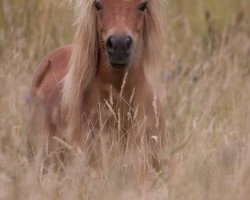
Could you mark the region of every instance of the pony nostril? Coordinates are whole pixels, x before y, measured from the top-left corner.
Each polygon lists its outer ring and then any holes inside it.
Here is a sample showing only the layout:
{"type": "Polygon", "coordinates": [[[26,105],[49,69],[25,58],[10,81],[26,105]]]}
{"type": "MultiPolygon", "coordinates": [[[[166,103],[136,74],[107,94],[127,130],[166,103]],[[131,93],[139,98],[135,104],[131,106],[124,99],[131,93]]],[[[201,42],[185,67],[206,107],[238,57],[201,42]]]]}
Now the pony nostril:
{"type": "Polygon", "coordinates": [[[129,51],[131,49],[132,45],[132,38],[130,37],[126,37],[124,41],[125,47],[126,47],[126,51],[129,51]]]}
{"type": "Polygon", "coordinates": [[[107,40],[106,45],[106,49],[109,54],[113,54],[114,52],[115,39],[113,37],[109,37],[107,40]]]}

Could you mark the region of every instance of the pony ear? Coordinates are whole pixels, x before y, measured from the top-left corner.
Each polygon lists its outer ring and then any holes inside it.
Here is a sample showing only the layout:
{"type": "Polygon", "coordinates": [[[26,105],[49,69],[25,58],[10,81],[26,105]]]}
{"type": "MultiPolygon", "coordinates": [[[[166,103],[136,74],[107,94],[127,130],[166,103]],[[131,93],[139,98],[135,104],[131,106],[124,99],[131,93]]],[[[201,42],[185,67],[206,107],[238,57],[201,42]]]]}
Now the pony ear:
{"type": "Polygon", "coordinates": [[[74,117],[80,109],[81,100],[82,100],[84,93],[96,74],[97,63],[98,39],[96,24],[96,16],[92,1],[90,0],[76,0],[75,4],[76,12],[76,17],[75,24],[77,28],[72,47],[71,57],[69,62],[68,71],[65,77],[63,85],[62,96],[62,111],[66,111],[67,117],[67,121],[71,124],[70,119],[76,120],[80,116],[74,117]]]}
{"type": "Polygon", "coordinates": [[[147,3],[149,4],[145,17],[144,41],[145,47],[145,54],[146,54],[145,58],[146,58],[144,63],[150,64],[153,65],[158,65],[161,59],[163,46],[162,48],[163,41],[165,41],[165,32],[166,34],[165,27],[166,27],[165,22],[166,16],[166,12],[165,8],[166,8],[164,0],[151,0],[147,3]]]}

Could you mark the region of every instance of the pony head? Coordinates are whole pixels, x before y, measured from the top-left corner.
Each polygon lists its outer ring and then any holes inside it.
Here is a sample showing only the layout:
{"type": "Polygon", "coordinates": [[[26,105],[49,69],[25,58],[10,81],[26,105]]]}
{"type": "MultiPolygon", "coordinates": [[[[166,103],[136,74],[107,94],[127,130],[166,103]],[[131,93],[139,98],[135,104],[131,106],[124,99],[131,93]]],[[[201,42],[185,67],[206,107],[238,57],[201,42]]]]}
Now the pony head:
{"type": "Polygon", "coordinates": [[[160,0],[94,0],[93,4],[97,18],[98,38],[103,51],[105,52],[108,62],[112,67],[122,69],[128,66],[135,61],[142,60],[142,56],[152,57],[152,55],[147,55],[149,51],[152,53],[160,47],[154,47],[158,44],[159,34],[162,32],[160,22],[163,20],[160,15],[160,10],[162,7],[160,0]]]}
{"type": "Polygon", "coordinates": [[[108,61],[111,66],[115,68],[124,68],[128,66],[131,62],[135,52],[141,51],[139,43],[142,43],[143,36],[143,32],[145,16],[147,12],[148,2],[145,0],[105,0],[95,0],[93,4],[96,10],[97,20],[97,26],[100,43],[105,52],[108,61]]]}

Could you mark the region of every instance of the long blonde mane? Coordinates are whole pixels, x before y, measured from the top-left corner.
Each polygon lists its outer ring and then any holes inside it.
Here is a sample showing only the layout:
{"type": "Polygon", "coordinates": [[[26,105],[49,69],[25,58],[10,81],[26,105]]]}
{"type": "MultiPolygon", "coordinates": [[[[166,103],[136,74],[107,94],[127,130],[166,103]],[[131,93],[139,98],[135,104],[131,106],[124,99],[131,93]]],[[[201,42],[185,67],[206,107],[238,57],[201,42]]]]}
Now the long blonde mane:
{"type": "MultiPolygon", "coordinates": [[[[75,5],[76,13],[76,22],[77,28],[72,48],[72,54],[70,59],[68,72],[65,77],[62,94],[62,110],[67,116],[66,120],[68,125],[73,126],[79,126],[81,115],[80,110],[81,100],[82,102],[84,93],[96,75],[97,63],[97,55],[99,43],[98,40],[97,25],[96,12],[93,6],[93,0],[68,0],[75,5]]],[[[163,31],[164,8],[163,4],[163,0],[148,0],[148,9],[145,18],[144,29],[145,57],[145,62],[157,63],[161,51],[161,47],[163,31]]],[[[74,127],[74,130],[78,127],[74,127]]]]}
{"type": "Polygon", "coordinates": [[[144,59],[144,63],[148,65],[158,65],[161,60],[163,46],[164,40],[165,42],[166,26],[165,20],[166,18],[166,0],[148,0],[148,8],[147,12],[145,16],[144,37],[145,48],[144,59]]]}
{"type": "Polygon", "coordinates": [[[97,60],[98,42],[97,37],[96,18],[95,11],[92,5],[93,4],[92,0],[71,0],[76,10],[76,17],[75,24],[77,28],[72,47],[72,51],[67,75],[65,77],[62,93],[62,110],[66,117],[67,124],[70,125],[73,130],[71,131],[76,131],[73,126],[79,126],[80,121],[79,120],[81,116],[79,115],[80,107],[83,95],[84,92],[95,76],[97,64],[97,60]]]}

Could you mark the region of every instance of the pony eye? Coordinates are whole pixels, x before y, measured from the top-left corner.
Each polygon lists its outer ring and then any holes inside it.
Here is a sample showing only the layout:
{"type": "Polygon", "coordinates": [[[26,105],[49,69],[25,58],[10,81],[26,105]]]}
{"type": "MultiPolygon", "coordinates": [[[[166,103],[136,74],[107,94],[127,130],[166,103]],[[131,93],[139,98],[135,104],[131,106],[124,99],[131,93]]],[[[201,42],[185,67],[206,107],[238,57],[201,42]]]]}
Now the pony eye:
{"type": "Polygon", "coordinates": [[[97,1],[94,1],[94,5],[97,11],[100,11],[102,8],[101,4],[97,1]]]}
{"type": "Polygon", "coordinates": [[[148,3],[147,5],[147,2],[143,3],[139,6],[139,8],[138,9],[143,12],[147,7],[148,3]]]}

